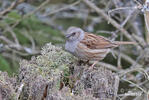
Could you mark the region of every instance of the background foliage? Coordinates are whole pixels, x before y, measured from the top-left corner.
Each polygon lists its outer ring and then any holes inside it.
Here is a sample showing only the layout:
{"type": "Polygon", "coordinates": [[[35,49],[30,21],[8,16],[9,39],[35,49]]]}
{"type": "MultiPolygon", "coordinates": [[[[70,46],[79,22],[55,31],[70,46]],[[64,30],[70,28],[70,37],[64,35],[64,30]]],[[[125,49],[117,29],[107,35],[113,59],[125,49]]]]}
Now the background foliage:
{"type": "MultiPolygon", "coordinates": [[[[18,67],[18,62],[22,59],[29,59],[33,55],[39,54],[41,46],[42,46],[46,43],[51,42],[51,43],[56,45],[63,46],[63,45],[65,41],[63,33],[64,33],[69,26],[77,26],[82,28],[87,31],[102,35],[114,40],[116,39],[120,41],[120,37],[119,32],[113,25],[107,23],[107,21],[102,18],[103,17],[97,15],[92,9],[86,9],[86,5],[80,1],[70,0],[69,1],[65,0],[50,0],[52,1],[37,0],[36,2],[33,0],[27,0],[22,3],[18,4],[5,15],[3,15],[0,21],[0,26],[1,36],[2,36],[0,40],[1,44],[1,49],[0,47],[1,54],[1,58],[2,60],[0,65],[2,70],[8,71],[9,73],[16,72],[18,67]]],[[[120,23],[125,19],[125,17],[131,13],[135,14],[137,16],[131,17],[128,21],[128,26],[126,22],[125,28],[129,30],[127,31],[135,31],[128,27],[132,25],[132,27],[141,29],[140,32],[136,32],[142,37],[144,37],[144,34],[143,29],[144,29],[142,15],[137,13],[138,12],[135,13],[130,10],[124,10],[126,9],[119,11],[118,13],[114,12],[111,13],[113,19],[120,23]],[[137,23],[137,25],[133,25],[133,23],[137,23]],[[123,14],[122,16],[122,12],[124,12],[123,14]]],[[[122,4],[125,8],[126,5],[130,5],[130,7],[133,7],[137,5],[133,0],[128,2],[118,2],[114,0],[108,2],[108,5],[106,5],[106,1],[102,0],[100,1],[92,1],[95,3],[102,9],[106,12],[110,11],[112,8],[113,10],[116,5],[118,6],[122,4]],[[114,4],[117,2],[119,4],[114,4]]],[[[0,3],[1,7],[0,10],[3,11],[11,6],[12,2],[16,2],[12,0],[2,0],[0,3]]],[[[113,62],[113,56],[108,56],[110,57],[107,57],[106,61],[113,62]],[[111,57],[111,59],[107,58],[111,57]]],[[[122,36],[121,35],[121,39],[123,37],[123,40],[128,40],[128,39],[122,36]]],[[[131,51],[127,53],[134,52],[135,52],[135,49],[130,49],[132,50],[131,51]]],[[[137,55],[132,55],[132,57],[136,56],[137,55]]],[[[125,65],[124,67],[128,65],[125,63],[125,65]]],[[[114,64],[116,63],[114,59],[114,64]]]]}
{"type": "MultiPolygon", "coordinates": [[[[149,49],[148,45],[149,41],[149,33],[145,23],[145,17],[147,20],[148,10],[145,5],[145,0],[1,0],[0,3],[0,70],[7,71],[9,75],[13,75],[13,74],[18,72],[19,64],[20,60],[25,59],[30,60],[32,56],[36,56],[40,54],[40,48],[47,43],[51,42],[53,44],[59,47],[64,47],[65,39],[64,34],[69,26],[75,26],[79,27],[88,32],[91,32],[98,35],[102,35],[112,40],[123,41],[131,41],[136,42],[136,45],[129,45],[121,46],[113,50],[103,61],[97,64],[104,66],[109,69],[118,74],[121,81],[120,88],[127,87],[134,89],[139,89],[145,93],[146,98],[148,95],[148,89],[149,53],[149,49]]],[[[128,92],[129,90],[124,91],[128,92]]]]}

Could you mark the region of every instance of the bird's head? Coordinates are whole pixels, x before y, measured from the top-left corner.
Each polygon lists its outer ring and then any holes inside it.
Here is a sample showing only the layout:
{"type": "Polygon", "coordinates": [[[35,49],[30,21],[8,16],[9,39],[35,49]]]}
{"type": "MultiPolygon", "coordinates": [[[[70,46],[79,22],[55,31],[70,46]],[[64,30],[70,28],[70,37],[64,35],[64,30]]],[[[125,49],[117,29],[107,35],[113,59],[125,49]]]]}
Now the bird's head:
{"type": "Polygon", "coordinates": [[[66,35],[65,33],[65,37],[66,37],[68,41],[79,41],[83,38],[84,34],[84,32],[81,28],[75,27],[69,27],[67,30],[66,35]]]}

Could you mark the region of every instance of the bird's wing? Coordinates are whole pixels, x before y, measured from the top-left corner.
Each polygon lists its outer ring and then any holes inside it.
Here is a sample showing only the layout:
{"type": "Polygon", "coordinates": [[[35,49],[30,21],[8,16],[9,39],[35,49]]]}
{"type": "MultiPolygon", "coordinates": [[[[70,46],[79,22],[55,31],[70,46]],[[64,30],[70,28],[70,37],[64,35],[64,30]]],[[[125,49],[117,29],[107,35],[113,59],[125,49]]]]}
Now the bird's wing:
{"type": "Polygon", "coordinates": [[[85,34],[84,39],[79,42],[87,46],[88,48],[93,49],[103,49],[117,47],[117,44],[113,43],[109,40],[102,36],[97,35],[99,36],[89,33],[85,32],[85,34]]]}

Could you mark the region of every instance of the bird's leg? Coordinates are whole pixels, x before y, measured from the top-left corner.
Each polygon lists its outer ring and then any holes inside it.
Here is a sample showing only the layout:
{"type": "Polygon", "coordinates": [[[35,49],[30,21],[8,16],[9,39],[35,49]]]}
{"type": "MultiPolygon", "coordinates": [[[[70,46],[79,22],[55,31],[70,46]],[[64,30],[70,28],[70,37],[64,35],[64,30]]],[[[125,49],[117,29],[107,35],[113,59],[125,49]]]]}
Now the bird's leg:
{"type": "Polygon", "coordinates": [[[94,67],[98,62],[99,61],[95,61],[89,68],[89,69],[93,69],[94,67]]]}

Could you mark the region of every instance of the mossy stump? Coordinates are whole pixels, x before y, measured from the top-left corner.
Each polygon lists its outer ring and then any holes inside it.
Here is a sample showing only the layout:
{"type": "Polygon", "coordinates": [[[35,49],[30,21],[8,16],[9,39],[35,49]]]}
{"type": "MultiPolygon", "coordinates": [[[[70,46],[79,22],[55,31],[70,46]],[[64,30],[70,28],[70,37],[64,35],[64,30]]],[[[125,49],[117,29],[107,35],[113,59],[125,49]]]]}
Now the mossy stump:
{"type": "Polygon", "coordinates": [[[41,51],[41,55],[34,57],[29,61],[24,60],[20,62],[20,67],[18,75],[15,76],[17,77],[9,78],[8,75],[1,72],[0,81],[0,100],[11,100],[9,99],[16,100],[114,100],[116,99],[119,82],[119,79],[117,75],[106,69],[102,66],[98,66],[94,69],[92,70],[88,70],[89,65],[85,64],[81,64],[79,63],[77,58],[66,52],[61,48],[53,46],[50,43],[43,47],[41,51]]]}

